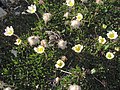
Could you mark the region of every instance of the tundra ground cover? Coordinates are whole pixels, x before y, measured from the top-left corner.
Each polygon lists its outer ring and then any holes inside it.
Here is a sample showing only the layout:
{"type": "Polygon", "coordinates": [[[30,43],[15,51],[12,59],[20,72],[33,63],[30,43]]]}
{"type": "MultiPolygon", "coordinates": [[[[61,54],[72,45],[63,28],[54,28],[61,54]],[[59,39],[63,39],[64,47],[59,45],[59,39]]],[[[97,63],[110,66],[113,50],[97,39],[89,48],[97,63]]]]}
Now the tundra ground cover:
{"type": "Polygon", "coordinates": [[[69,86],[75,84],[80,86],[82,90],[119,90],[120,86],[120,55],[119,51],[120,47],[120,31],[119,20],[120,10],[119,5],[120,7],[120,2],[116,0],[87,0],[53,0],[29,0],[27,2],[23,0],[14,5],[10,7],[19,7],[16,9],[11,9],[7,16],[1,20],[0,25],[0,43],[1,41],[0,48],[0,81],[6,83],[2,88],[6,88],[8,86],[16,90],[67,90],[69,86]],[[20,12],[20,13],[16,15],[16,12],[20,12]]]}

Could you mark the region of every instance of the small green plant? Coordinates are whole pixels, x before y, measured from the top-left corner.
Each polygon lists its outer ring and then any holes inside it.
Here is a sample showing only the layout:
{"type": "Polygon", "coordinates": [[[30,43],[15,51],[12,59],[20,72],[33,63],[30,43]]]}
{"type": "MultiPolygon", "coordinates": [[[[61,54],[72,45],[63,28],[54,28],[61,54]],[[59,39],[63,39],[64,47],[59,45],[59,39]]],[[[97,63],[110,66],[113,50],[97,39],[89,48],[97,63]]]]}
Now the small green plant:
{"type": "Polygon", "coordinates": [[[17,90],[67,90],[73,88],[78,88],[82,90],[118,90],[120,87],[120,57],[119,53],[120,45],[119,40],[120,42],[119,14],[120,14],[119,10],[119,6],[120,2],[116,0],[71,0],[60,0],[62,1],[56,0],[27,0],[20,2],[15,6],[20,6],[19,15],[15,15],[14,13],[9,13],[9,15],[0,22],[0,36],[1,40],[0,51],[0,81],[4,82],[4,83],[8,84],[8,87],[3,85],[0,83],[0,89],[11,88],[17,90]]]}

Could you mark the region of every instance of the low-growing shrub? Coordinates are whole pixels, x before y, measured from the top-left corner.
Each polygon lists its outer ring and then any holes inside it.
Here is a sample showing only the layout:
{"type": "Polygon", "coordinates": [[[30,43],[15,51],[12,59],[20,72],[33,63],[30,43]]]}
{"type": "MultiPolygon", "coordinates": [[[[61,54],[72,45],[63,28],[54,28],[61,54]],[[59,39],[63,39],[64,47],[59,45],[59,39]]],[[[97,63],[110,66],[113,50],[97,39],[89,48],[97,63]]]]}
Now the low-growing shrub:
{"type": "Polygon", "coordinates": [[[120,3],[119,0],[74,0],[61,0],[21,0],[17,4],[9,6],[11,7],[6,9],[6,11],[9,11],[7,16],[0,22],[0,88],[2,89],[8,87],[12,88],[14,90],[67,90],[74,87],[78,87],[82,90],[120,90],[120,55],[119,51],[120,47],[120,34],[119,17],[120,13],[119,8],[120,3]]]}

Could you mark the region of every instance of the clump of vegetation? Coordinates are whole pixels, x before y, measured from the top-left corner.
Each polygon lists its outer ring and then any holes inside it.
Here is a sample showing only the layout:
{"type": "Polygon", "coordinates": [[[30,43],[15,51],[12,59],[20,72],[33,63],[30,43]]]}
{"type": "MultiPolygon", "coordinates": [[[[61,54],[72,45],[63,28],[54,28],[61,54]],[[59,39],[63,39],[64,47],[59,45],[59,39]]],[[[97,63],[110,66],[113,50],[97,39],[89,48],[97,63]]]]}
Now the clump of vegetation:
{"type": "Polygon", "coordinates": [[[60,0],[28,0],[23,1],[19,1],[16,5],[10,6],[12,8],[8,14],[0,23],[0,37],[1,41],[0,50],[0,89],[7,88],[15,90],[67,90],[73,88],[78,88],[82,90],[118,90],[120,87],[120,54],[119,56],[120,48],[120,42],[119,13],[120,15],[119,6],[120,2],[117,0],[60,0]]]}

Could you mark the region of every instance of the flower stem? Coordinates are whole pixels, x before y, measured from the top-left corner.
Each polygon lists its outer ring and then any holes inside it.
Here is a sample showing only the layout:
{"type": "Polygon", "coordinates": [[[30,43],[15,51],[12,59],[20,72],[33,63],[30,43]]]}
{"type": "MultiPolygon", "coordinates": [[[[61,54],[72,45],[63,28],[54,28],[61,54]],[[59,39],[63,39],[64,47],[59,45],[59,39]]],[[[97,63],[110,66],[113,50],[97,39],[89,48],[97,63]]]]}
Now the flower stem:
{"type": "Polygon", "coordinates": [[[35,15],[36,15],[38,20],[40,20],[40,18],[38,14],[36,12],[35,15]]]}
{"type": "Polygon", "coordinates": [[[14,34],[12,35],[18,38],[20,38],[18,35],[14,34]]]}
{"type": "MultiPolygon", "coordinates": [[[[35,14],[37,17],[38,21],[40,21],[40,18],[38,14],[36,12],[35,14]]],[[[39,28],[40,30],[42,26],[40,24],[39,28]]]]}
{"type": "Polygon", "coordinates": [[[101,83],[105,88],[105,84],[101,81],[95,77],[94,78],[94,79],[101,83]]]}
{"type": "Polygon", "coordinates": [[[26,0],[24,1],[27,2],[28,4],[30,3],[26,0]]]}
{"type": "Polygon", "coordinates": [[[47,53],[45,52],[44,51],[46,59],[47,61],[47,53]]]}
{"type": "Polygon", "coordinates": [[[59,71],[69,74],[73,74],[72,73],[62,70],[59,71]]]}
{"type": "Polygon", "coordinates": [[[47,12],[49,12],[44,4],[43,5],[43,6],[47,12]]]}

